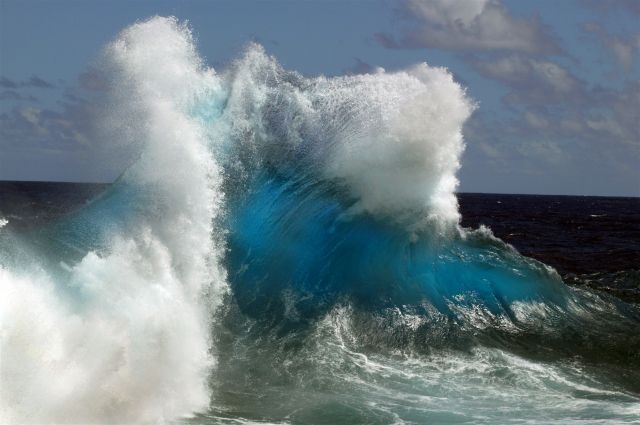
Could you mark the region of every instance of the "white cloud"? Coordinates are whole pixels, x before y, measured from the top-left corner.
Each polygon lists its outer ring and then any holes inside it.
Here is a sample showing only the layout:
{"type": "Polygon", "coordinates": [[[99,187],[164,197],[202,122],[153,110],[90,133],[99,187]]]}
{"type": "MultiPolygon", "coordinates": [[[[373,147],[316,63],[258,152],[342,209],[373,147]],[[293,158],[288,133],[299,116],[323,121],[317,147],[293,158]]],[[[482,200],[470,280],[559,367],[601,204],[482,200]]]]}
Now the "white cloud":
{"type": "Polygon", "coordinates": [[[544,129],[549,127],[549,121],[544,117],[540,114],[535,113],[531,111],[526,111],[524,117],[527,123],[533,128],[540,129],[544,129]]]}
{"type": "Polygon", "coordinates": [[[597,88],[580,87],[576,90],[584,94],[586,100],[579,103],[567,98],[565,102],[558,101],[554,104],[536,103],[538,99],[533,99],[520,95],[524,109],[513,108],[514,115],[504,121],[497,121],[489,115],[478,114],[477,120],[483,121],[472,127],[476,131],[466,135],[470,139],[477,136],[483,144],[489,140],[496,149],[492,152],[484,152],[494,160],[499,152],[508,158],[515,153],[526,156],[535,156],[548,162],[563,160],[571,161],[578,156],[598,156],[615,151],[614,160],[640,161],[640,122],[636,113],[640,108],[640,82],[630,82],[618,90],[608,90],[597,88]]]}
{"type": "Polygon", "coordinates": [[[471,60],[471,64],[481,75],[498,81],[513,89],[509,96],[508,100],[518,103],[579,102],[583,101],[586,97],[584,83],[569,71],[560,65],[551,61],[531,58],[515,54],[495,60],[471,60]]]}
{"type": "Polygon", "coordinates": [[[633,68],[637,58],[640,57],[640,32],[632,34],[622,35],[614,35],[605,30],[601,25],[594,23],[589,23],[584,25],[583,29],[588,33],[594,35],[598,41],[609,53],[615,60],[624,72],[630,72],[633,68]]]}
{"type": "Polygon", "coordinates": [[[105,113],[97,105],[82,98],[69,96],[64,100],[60,100],[56,108],[44,108],[38,103],[28,106],[18,105],[0,114],[0,178],[7,179],[43,178],[47,179],[74,180],[80,178],[90,181],[103,181],[111,179],[120,171],[119,152],[111,148],[112,143],[102,143],[106,140],[102,131],[93,125],[96,116],[101,116],[105,113]]]}
{"type": "Polygon", "coordinates": [[[378,40],[388,47],[430,47],[455,50],[503,50],[530,53],[557,53],[561,51],[554,38],[536,17],[527,19],[515,17],[497,0],[408,0],[403,4],[409,14],[419,22],[418,27],[408,33],[401,41],[397,42],[387,35],[378,35],[378,40]]]}

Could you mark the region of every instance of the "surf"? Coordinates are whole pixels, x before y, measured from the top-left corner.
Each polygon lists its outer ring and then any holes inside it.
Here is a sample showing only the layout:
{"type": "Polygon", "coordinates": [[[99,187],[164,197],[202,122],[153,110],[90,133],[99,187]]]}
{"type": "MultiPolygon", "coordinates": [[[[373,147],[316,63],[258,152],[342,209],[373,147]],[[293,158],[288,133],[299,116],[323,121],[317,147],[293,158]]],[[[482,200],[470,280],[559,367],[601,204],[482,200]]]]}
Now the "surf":
{"type": "Polygon", "coordinates": [[[464,146],[463,125],[477,107],[446,69],[422,64],[392,72],[381,69],[366,75],[309,78],[285,69],[259,45],[250,43],[238,59],[222,70],[212,70],[199,58],[190,28],[173,18],[154,17],[125,29],[104,51],[102,68],[111,89],[105,120],[117,144],[126,146],[135,160],[109,189],[80,210],[28,234],[12,235],[0,229],[0,321],[2,329],[2,420],[9,422],[213,422],[217,420],[295,422],[352,420],[371,423],[515,419],[496,411],[496,406],[516,406],[521,398],[532,396],[515,418],[534,420],[555,396],[562,399],[543,420],[603,412],[624,422],[638,415],[638,308],[609,297],[567,287],[553,268],[525,257],[484,229],[462,229],[455,193],[464,146]],[[485,404],[477,405],[473,394],[486,390],[485,404]]]}

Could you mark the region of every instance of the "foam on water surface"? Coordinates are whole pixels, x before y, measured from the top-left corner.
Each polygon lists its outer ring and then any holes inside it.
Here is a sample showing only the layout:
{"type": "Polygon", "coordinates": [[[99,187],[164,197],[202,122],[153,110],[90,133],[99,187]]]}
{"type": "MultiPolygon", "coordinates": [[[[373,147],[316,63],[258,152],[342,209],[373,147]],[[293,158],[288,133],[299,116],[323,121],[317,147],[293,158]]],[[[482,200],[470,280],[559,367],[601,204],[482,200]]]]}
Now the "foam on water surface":
{"type": "Polygon", "coordinates": [[[212,239],[213,221],[220,210],[219,171],[199,124],[188,114],[189,106],[199,96],[215,88],[215,76],[199,63],[189,30],[172,19],[158,18],[126,28],[106,50],[105,59],[114,85],[112,122],[119,120],[125,129],[121,132],[141,147],[140,158],[120,179],[109,194],[55,229],[68,239],[52,237],[51,257],[58,257],[58,245],[80,248],[80,260],[61,268],[45,269],[51,262],[23,258],[0,268],[3,291],[1,313],[2,339],[2,422],[15,423],[159,422],[206,408],[209,400],[207,377],[215,361],[211,355],[210,317],[226,278],[219,264],[219,250],[212,239]],[[113,199],[128,205],[112,206],[113,199]]]}
{"type": "Polygon", "coordinates": [[[461,230],[455,192],[463,145],[462,126],[475,107],[447,70],[422,64],[398,71],[355,76],[307,78],[283,68],[258,45],[249,45],[238,60],[218,73],[201,62],[189,28],[172,18],[155,17],[127,28],[105,49],[103,69],[111,87],[110,111],[103,117],[117,144],[127,146],[137,158],[114,185],[87,206],[43,228],[23,235],[0,234],[1,421],[13,423],[155,423],[172,421],[246,423],[301,423],[548,422],[585,423],[630,422],[638,418],[639,313],[635,307],[565,286],[554,269],[522,256],[485,229],[461,230]]]}

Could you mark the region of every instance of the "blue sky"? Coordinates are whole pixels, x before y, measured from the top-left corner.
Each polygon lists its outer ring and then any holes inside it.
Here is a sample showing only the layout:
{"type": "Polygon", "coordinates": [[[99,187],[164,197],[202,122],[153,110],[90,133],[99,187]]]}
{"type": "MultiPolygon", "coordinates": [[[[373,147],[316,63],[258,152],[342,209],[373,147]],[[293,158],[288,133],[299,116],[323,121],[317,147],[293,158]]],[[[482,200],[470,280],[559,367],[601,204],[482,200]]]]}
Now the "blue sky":
{"type": "Polygon", "coordinates": [[[100,161],[102,148],[95,138],[95,106],[101,95],[91,71],[102,47],[127,25],[154,15],[171,15],[190,22],[202,57],[216,69],[237,57],[245,44],[255,40],[286,67],[308,75],[333,75],[368,72],[378,66],[391,70],[421,62],[449,68],[480,106],[465,128],[467,146],[460,175],[460,191],[640,196],[640,0],[528,0],[270,1],[28,1],[0,0],[0,179],[83,181],[107,181],[120,173],[123,165],[117,161],[100,161]]]}

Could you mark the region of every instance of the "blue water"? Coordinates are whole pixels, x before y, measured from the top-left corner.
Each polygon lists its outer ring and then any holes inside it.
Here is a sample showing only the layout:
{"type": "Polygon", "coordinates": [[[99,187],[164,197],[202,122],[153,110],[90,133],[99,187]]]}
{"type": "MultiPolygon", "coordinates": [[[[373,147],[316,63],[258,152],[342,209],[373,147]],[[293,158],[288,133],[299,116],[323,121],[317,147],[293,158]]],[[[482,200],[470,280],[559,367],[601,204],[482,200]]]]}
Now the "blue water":
{"type": "Polygon", "coordinates": [[[521,254],[486,228],[462,228],[455,193],[464,141],[461,128],[475,106],[447,71],[423,64],[393,73],[310,79],[284,69],[259,46],[251,45],[237,62],[217,73],[203,65],[188,27],[173,18],[156,17],[127,27],[104,52],[114,83],[112,116],[106,118],[138,158],[110,187],[83,206],[44,225],[21,231],[0,221],[1,344],[0,420],[9,423],[270,423],[318,424],[537,423],[636,423],[640,421],[640,316],[638,306],[606,294],[567,286],[555,269],[521,254]]]}
{"type": "MultiPolygon", "coordinates": [[[[354,199],[338,182],[313,180],[309,174],[287,175],[268,167],[256,173],[237,194],[230,192],[220,226],[225,230],[226,252],[223,260],[230,289],[212,327],[217,366],[208,377],[211,396],[209,409],[183,421],[191,423],[450,423],[517,423],[521,421],[581,423],[632,423],[638,419],[639,312],[636,307],[603,294],[598,295],[566,286],[553,268],[526,257],[485,230],[438,229],[431,227],[411,231],[394,220],[353,212],[354,199]]],[[[84,207],[45,226],[29,231],[35,249],[48,258],[50,271],[62,281],[71,273],[59,264],[79,261],[87,250],[108,250],[108,236],[116,227],[130,232],[138,223],[135,210],[156,209],[158,200],[118,183],[84,207]]],[[[84,296],[73,286],[66,288],[72,300],[84,296]]]]}
{"type": "Polygon", "coordinates": [[[509,314],[509,306],[514,302],[542,302],[561,307],[566,303],[568,291],[556,273],[543,265],[522,256],[500,241],[482,234],[435,235],[429,230],[411,232],[391,222],[368,216],[349,216],[349,203],[332,190],[331,185],[306,185],[278,176],[260,175],[247,197],[229,213],[229,242],[228,269],[233,277],[232,285],[241,307],[254,314],[263,315],[265,309],[275,309],[270,313],[282,315],[283,307],[277,303],[278,294],[288,291],[301,299],[295,309],[304,316],[316,317],[325,312],[343,295],[361,307],[370,310],[399,306],[419,306],[449,316],[455,315],[447,303],[467,306],[480,305],[492,314],[509,314]]]}

